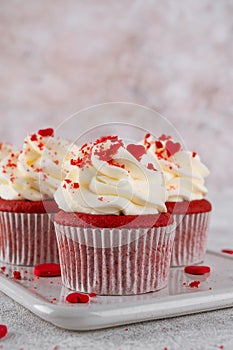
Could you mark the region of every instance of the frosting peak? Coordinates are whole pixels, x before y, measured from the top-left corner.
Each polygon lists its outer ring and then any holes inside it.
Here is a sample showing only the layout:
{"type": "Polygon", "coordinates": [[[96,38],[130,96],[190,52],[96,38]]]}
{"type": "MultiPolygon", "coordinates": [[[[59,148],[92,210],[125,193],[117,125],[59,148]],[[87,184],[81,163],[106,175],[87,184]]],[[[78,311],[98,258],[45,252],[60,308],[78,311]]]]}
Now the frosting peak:
{"type": "Polygon", "coordinates": [[[209,171],[206,166],[202,163],[200,158],[197,153],[183,150],[179,142],[174,142],[170,136],[162,135],[155,141],[148,133],[144,139],[143,144],[147,150],[147,154],[153,159],[158,162],[159,166],[164,175],[167,195],[167,201],[181,201],[185,200],[190,201],[192,200],[203,199],[207,192],[207,190],[204,184],[204,179],[209,175],[209,171]]]}
{"type": "Polygon", "coordinates": [[[146,154],[145,146],[135,145],[125,145],[123,141],[116,136],[107,136],[99,139],[92,143],[86,144],[81,147],[76,157],[71,160],[71,164],[70,171],[66,178],[55,193],[55,199],[59,207],[65,211],[70,212],[81,212],[95,214],[113,214],[118,215],[123,214],[127,215],[150,214],[166,211],[165,202],[165,191],[162,174],[156,170],[156,165],[146,154]]]}
{"type": "Polygon", "coordinates": [[[7,200],[24,199],[36,201],[52,198],[54,193],[58,187],[60,183],[64,178],[66,174],[62,165],[72,157],[72,147],[74,148],[78,146],[72,146],[68,141],[53,137],[54,132],[52,128],[39,130],[37,133],[29,135],[25,138],[22,151],[13,153],[11,154],[2,161],[0,165],[0,197],[7,200]]]}

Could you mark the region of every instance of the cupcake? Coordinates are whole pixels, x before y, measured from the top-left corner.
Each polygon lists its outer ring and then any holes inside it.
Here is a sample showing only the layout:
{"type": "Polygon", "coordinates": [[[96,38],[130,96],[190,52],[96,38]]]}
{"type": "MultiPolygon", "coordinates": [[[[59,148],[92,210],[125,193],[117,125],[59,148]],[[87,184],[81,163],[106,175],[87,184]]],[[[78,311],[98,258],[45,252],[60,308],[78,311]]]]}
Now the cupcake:
{"type": "Polygon", "coordinates": [[[8,156],[4,158],[0,164],[0,260],[4,262],[19,265],[35,265],[40,263],[55,262],[59,261],[53,218],[58,209],[53,197],[55,191],[66,174],[61,169],[61,164],[67,156],[70,144],[66,141],[53,137],[53,129],[49,129],[39,130],[37,133],[27,136],[24,142],[22,151],[12,152],[8,156]]]}
{"type": "Polygon", "coordinates": [[[163,135],[156,140],[153,140],[148,133],[144,140],[144,145],[147,149],[147,153],[156,163],[158,168],[162,171],[164,176],[167,195],[167,199],[166,204],[168,212],[172,214],[175,222],[175,238],[171,261],[171,266],[181,266],[200,263],[204,260],[206,249],[207,235],[208,231],[209,215],[211,211],[211,205],[209,201],[205,199],[207,192],[204,182],[209,173],[207,167],[202,163],[200,158],[197,153],[183,150],[180,144],[173,141],[170,136],[163,135]]]}
{"type": "Polygon", "coordinates": [[[93,292],[103,295],[122,295],[139,294],[159,290],[167,285],[172,248],[174,237],[171,228],[172,223],[171,216],[167,211],[165,203],[166,194],[162,174],[156,169],[155,165],[146,154],[144,146],[132,144],[127,145],[116,136],[108,136],[99,139],[92,143],[83,145],[74,159],[71,159],[71,167],[70,171],[55,193],[54,197],[61,211],[55,216],[55,225],[57,237],[63,285],[68,288],[86,293],[93,292]]]}

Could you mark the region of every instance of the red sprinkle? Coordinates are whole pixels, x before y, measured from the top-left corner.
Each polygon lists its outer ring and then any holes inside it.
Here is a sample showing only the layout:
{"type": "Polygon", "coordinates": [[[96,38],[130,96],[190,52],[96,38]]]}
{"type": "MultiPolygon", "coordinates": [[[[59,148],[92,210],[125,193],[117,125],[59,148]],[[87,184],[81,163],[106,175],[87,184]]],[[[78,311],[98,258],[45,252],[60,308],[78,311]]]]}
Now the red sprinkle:
{"type": "Polygon", "coordinates": [[[32,140],[30,141],[37,141],[37,136],[38,135],[35,134],[31,135],[30,139],[32,140]]]}
{"type": "Polygon", "coordinates": [[[194,158],[195,157],[197,153],[196,152],[192,152],[192,157],[194,158]]]}
{"type": "Polygon", "coordinates": [[[73,183],[73,187],[74,189],[78,189],[80,187],[79,184],[80,183],[73,183]]]}
{"type": "Polygon", "coordinates": [[[148,163],[147,167],[150,171],[151,170],[157,171],[157,170],[152,163],[148,163]]]}
{"type": "Polygon", "coordinates": [[[188,285],[192,288],[198,288],[200,284],[200,281],[194,281],[192,282],[188,285]]]}
{"type": "Polygon", "coordinates": [[[170,140],[171,138],[171,136],[163,134],[159,137],[159,140],[166,141],[166,140],[170,140]]]}
{"type": "Polygon", "coordinates": [[[88,294],[90,295],[88,296],[92,297],[96,297],[96,293],[92,292],[88,294]]]}
{"type": "Polygon", "coordinates": [[[1,324],[0,327],[0,339],[4,337],[5,337],[5,336],[7,333],[7,326],[1,324]]]}
{"type": "Polygon", "coordinates": [[[152,144],[148,141],[148,137],[149,139],[151,135],[149,133],[145,135],[144,141],[144,145],[146,149],[149,149],[151,145],[152,144]]]}
{"type": "Polygon", "coordinates": [[[122,140],[118,140],[118,137],[114,136],[107,136],[109,137],[104,137],[100,139],[95,141],[94,145],[98,147],[96,149],[94,153],[94,154],[98,156],[100,160],[104,161],[108,161],[112,159],[114,155],[118,152],[119,148],[123,146],[123,144],[122,140]],[[106,150],[104,147],[104,144],[106,141],[110,141],[111,143],[106,150]]]}
{"type": "Polygon", "coordinates": [[[194,266],[189,265],[191,266],[187,266],[184,268],[184,272],[187,273],[195,275],[202,275],[210,272],[210,270],[211,270],[209,266],[198,266],[192,265],[194,266]]]}
{"type": "Polygon", "coordinates": [[[45,137],[49,137],[54,136],[54,129],[52,128],[48,128],[46,129],[40,129],[38,132],[39,135],[45,137]]]}
{"type": "Polygon", "coordinates": [[[65,182],[69,184],[72,182],[70,179],[64,179],[65,182]]]}
{"type": "Polygon", "coordinates": [[[127,150],[139,161],[140,161],[142,157],[146,152],[145,147],[142,145],[129,144],[127,147],[127,150]]]}
{"type": "Polygon", "coordinates": [[[75,292],[68,294],[66,297],[66,301],[70,303],[85,303],[89,302],[89,295],[83,294],[76,292],[75,292]]]}
{"type": "Polygon", "coordinates": [[[228,254],[233,255],[233,249],[225,249],[221,250],[221,252],[228,254]]]}
{"type": "Polygon", "coordinates": [[[14,271],[13,273],[14,279],[19,280],[21,280],[21,273],[18,271],[14,271]]]}
{"type": "Polygon", "coordinates": [[[2,266],[1,269],[4,273],[6,269],[6,267],[4,266],[2,266]]]}
{"type": "Polygon", "coordinates": [[[163,147],[163,143],[160,141],[155,141],[156,149],[162,149],[163,147]]]}
{"type": "Polygon", "coordinates": [[[34,267],[34,275],[41,277],[54,277],[59,276],[61,275],[61,271],[60,266],[59,264],[51,263],[46,263],[44,264],[40,264],[34,267]]]}

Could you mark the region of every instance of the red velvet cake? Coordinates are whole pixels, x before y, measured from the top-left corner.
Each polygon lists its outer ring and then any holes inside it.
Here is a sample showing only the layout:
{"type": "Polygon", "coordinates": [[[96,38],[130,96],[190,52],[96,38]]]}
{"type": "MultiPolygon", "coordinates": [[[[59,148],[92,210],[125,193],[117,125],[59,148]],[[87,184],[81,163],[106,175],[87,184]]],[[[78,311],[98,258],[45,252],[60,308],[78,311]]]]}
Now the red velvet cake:
{"type": "Polygon", "coordinates": [[[69,152],[68,153],[70,142],[54,137],[54,132],[52,128],[40,129],[37,133],[25,137],[22,151],[12,151],[0,162],[0,259],[4,262],[19,265],[36,265],[42,263],[57,263],[59,260],[55,230],[53,222],[55,214],[58,210],[56,203],[53,199],[53,195],[60,183],[64,174],[62,168],[62,164],[69,152]]]}
{"type": "Polygon", "coordinates": [[[175,222],[175,236],[171,262],[171,266],[182,266],[200,263],[204,260],[206,249],[207,237],[209,218],[209,214],[212,208],[210,203],[205,199],[200,200],[194,200],[190,202],[186,201],[180,202],[167,202],[166,204],[168,212],[172,214],[175,222]]]}

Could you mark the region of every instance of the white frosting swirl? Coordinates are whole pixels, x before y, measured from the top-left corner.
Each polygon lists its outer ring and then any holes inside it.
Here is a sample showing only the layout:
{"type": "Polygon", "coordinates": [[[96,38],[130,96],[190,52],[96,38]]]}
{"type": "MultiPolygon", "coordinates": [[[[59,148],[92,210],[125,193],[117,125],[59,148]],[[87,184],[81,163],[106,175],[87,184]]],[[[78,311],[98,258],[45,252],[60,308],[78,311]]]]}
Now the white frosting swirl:
{"type": "Polygon", "coordinates": [[[71,161],[72,167],[73,168],[59,187],[54,197],[59,207],[65,211],[70,212],[79,212],[95,214],[135,215],[142,214],[153,214],[166,211],[165,200],[165,189],[163,185],[163,178],[161,173],[155,169],[155,165],[151,159],[145,154],[145,147],[137,145],[126,145],[116,137],[105,137],[93,143],[84,145],[80,150],[75,159],[71,161]]]}
{"type": "Polygon", "coordinates": [[[3,160],[0,165],[0,197],[7,200],[24,199],[36,201],[52,198],[54,193],[64,178],[66,174],[61,165],[73,157],[72,148],[78,146],[73,146],[67,141],[52,137],[52,133],[47,135],[42,131],[51,130],[53,129],[40,130],[37,134],[31,135],[25,138],[23,150],[10,155],[3,160]]]}
{"type": "Polygon", "coordinates": [[[149,136],[145,138],[144,143],[147,149],[147,154],[156,162],[158,167],[164,174],[167,196],[167,201],[181,201],[185,200],[189,201],[203,199],[208,191],[204,185],[205,179],[209,174],[209,170],[201,161],[200,157],[194,152],[182,150],[181,145],[172,141],[171,137],[163,135],[156,141],[149,137],[149,136]]]}
{"type": "Polygon", "coordinates": [[[0,162],[6,157],[15,152],[16,151],[14,147],[9,143],[5,142],[1,142],[0,145],[0,162]]]}

